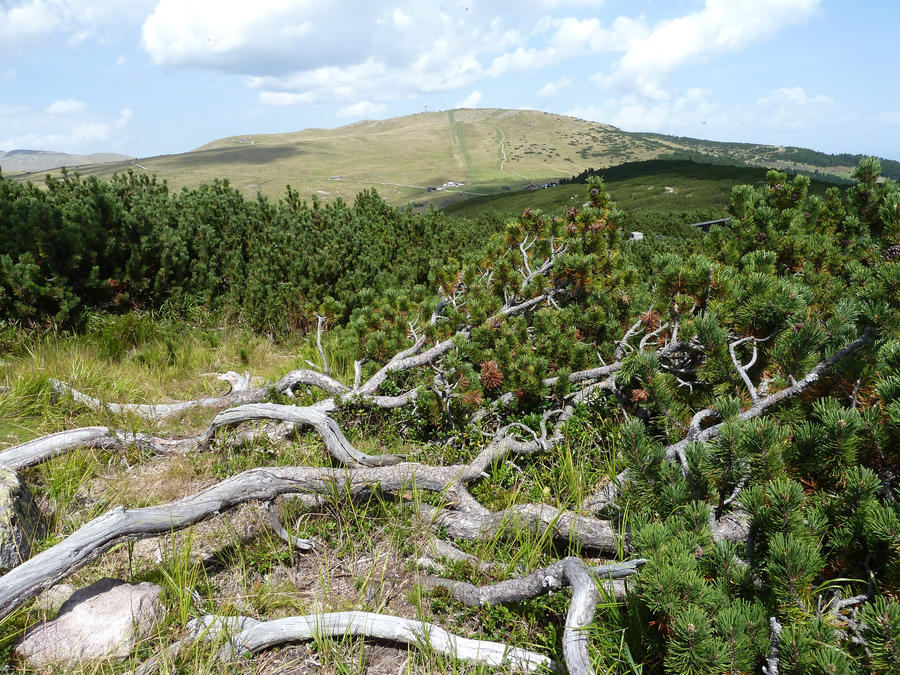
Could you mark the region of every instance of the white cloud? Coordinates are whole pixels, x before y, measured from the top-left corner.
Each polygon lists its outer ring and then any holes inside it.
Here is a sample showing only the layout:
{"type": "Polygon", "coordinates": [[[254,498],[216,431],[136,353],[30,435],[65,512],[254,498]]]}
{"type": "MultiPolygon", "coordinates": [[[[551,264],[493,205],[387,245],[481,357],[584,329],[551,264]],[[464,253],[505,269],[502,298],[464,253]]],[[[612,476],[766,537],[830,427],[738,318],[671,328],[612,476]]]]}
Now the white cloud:
{"type": "Polygon", "coordinates": [[[126,62],[126,58],[124,55],[120,55],[116,61],[116,66],[120,67],[124,66],[126,62]]]}
{"type": "Polygon", "coordinates": [[[349,105],[340,109],[336,114],[340,117],[361,118],[375,116],[385,111],[387,105],[373,103],[369,101],[359,101],[359,102],[349,105]]]}
{"type": "MultiPolygon", "coordinates": [[[[388,101],[456,90],[473,92],[459,106],[473,107],[480,103],[481,80],[517,72],[533,73],[559,63],[605,55],[608,66],[592,80],[600,86],[617,91],[618,105],[602,108],[630,125],[642,120],[656,129],[668,114],[687,120],[690,102],[696,102],[696,92],[671,91],[668,76],[675,70],[769,39],[785,28],[805,21],[816,12],[820,0],[705,0],[700,8],[681,17],[652,23],[642,15],[607,18],[592,10],[603,3],[595,0],[519,0],[513,13],[502,0],[444,0],[440,4],[415,0],[396,0],[392,4],[301,0],[159,0],[142,27],[141,44],[155,64],[171,68],[201,68],[244,75],[244,84],[258,91],[258,101],[265,106],[338,105],[343,116],[356,117],[381,113],[388,101]]],[[[552,100],[572,84],[566,77],[541,87],[538,100],[552,100]]],[[[695,116],[711,112],[702,108],[695,116]]]]}
{"type": "Polygon", "coordinates": [[[482,93],[478,90],[474,90],[464,99],[456,104],[455,108],[476,108],[481,101],[483,97],[482,93]]]}
{"type": "Polygon", "coordinates": [[[809,95],[800,87],[776,89],[749,103],[732,103],[720,101],[710,89],[695,88],[660,101],[647,100],[636,93],[611,96],[598,105],[573,107],[566,114],[585,119],[612,124],[627,131],[647,131],[714,139],[776,144],[789,143],[815,147],[824,130],[845,129],[854,122],[848,110],[842,110],[833,99],[825,95],[809,95]],[[755,138],[748,137],[749,129],[755,134],[755,138]]]}
{"type": "Polygon", "coordinates": [[[645,35],[636,34],[629,40],[624,54],[610,75],[599,74],[593,79],[602,86],[614,86],[631,89],[650,99],[663,100],[670,95],[664,85],[664,77],[676,68],[686,65],[710,60],[721,54],[742,49],[773,36],[786,27],[804,22],[812,16],[818,7],[819,0],[706,0],[704,8],[686,16],[661,22],[645,35]]]}
{"type": "Polygon", "coordinates": [[[835,115],[835,100],[825,95],[808,96],[803,88],[796,86],[788,88],[778,88],[759,98],[753,111],[753,117],[757,122],[774,130],[799,130],[826,122],[835,115]]]}
{"type": "MultiPolygon", "coordinates": [[[[314,102],[350,104],[360,101],[379,102],[466,87],[487,74],[486,66],[508,51],[516,61],[516,51],[543,29],[543,19],[554,5],[543,0],[521,0],[512,14],[504,1],[445,0],[440,4],[409,0],[400,0],[387,7],[380,3],[363,4],[342,0],[325,3],[264,0],[247,3],[242,0],[161,0],[143,25],[141,44],[156,64],[168,67],[197,67],[247,75],[246,84],[261,91],[260,100],[272,105],[296,105],[314,102]],[[306,95],[302,99],[277,94],[306,95]]],[[[534,65],[542,68],[548,61],[541,57],[534,65]]]]}
{"type": "Polygon", "coordinates": [[[404,30],[408,29],[413,23],[412,18],[408,15],[398,8],[399,9],[395,9],[393,16],[393,21],[396,26],[401,29],[404,30]]]}
{"type": "Polygon", "coordinates": [[[260,103],[267,106],[284,106],[307,105],[316,103],[315,97],[308,93],[299,94],[280,91],[260,91],[258,98],[260,103]]]}
{"type": "Polygon", "coordinates": [[[39,45],[47,37],[53,35],[64,35],[70,44],[78,44],[95,37],[104,37],[113,30],[120,31],[123,25],[134,25],[140,22],[155,0],[130,0],[126,3],[116,0],[4,0],[0,5],[0,52],[21,48],[30,45],[39,45]]]}
{"type": "Polygon", "coordinates": [[[63,100],[58,100],[52,103],[46,110],[46,112],[52,115],[69,115],[81,112],[86,108],[86,104],[82,101],[78,101],[71,98],[63,100]]]}
{"type": "MultiPolygon", "coordinates": [[[[123,136],[133,117],[133,112],[127,108],[121,110],[116,118],[109,119],[84,115],[84,107],[67,114],[57,114],[50,112],[50,107],[42,111],[23,106],[0,106],[0,148],[46,150],[75,153],[103,151],[122,151],[123,136]]],[[[57,103],[67,104],[66,100],[57,103]]]]}
{"type": "Polygon", "coordinates": [[[758,104],[763,107],[773,107],[785,104],[803,105],[814,104],[825,104],[834,102],[834,99],[826,95],[808,96],[803,88],[796,86],[788,88],[780,88],[773,90],[763,97],[758,100],[758,104]]]}
{"type": "Polygon", "coordinates": [[[537,93],[538,98],[544,99],[548,98],[552,98],[558,95],[572,84],[572,80],[566,76],[557,81],[549,83],[540,89],[537,93]]]}
{"type": "Polygon", "coordinates": [[[584,107],[577,106],[566,113],[572,116],[611,124],[627,131],[653,131],[671,133],[697,134],[700,126],[711,121],[716,124],[724,120],[723,113],[711,100],[713,96],[710,90],[694,88],[681,95],[665,101],[649,101],[633,93],[609,98],[601,105],[584,107]]]}
{"type": "Polygon", "coordinates": [[[122,109],[119,116],[114,123],[115,128],[122,129],[126,127],[130,122],[133,117],[133,110],[126,108],[122,109]]]}

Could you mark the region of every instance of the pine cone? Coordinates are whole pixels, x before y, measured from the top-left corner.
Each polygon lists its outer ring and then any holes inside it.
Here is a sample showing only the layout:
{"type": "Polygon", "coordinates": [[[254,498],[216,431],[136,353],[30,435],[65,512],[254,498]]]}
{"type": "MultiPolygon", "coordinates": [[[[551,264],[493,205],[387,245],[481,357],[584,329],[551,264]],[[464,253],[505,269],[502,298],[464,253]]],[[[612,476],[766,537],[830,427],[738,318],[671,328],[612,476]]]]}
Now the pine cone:
{"type": "Polygon", "coordinates": [[[504,377],[496,361],[492,359],[481,364],[481,375],[480,380],[483,387],[489,391],[498,389],[504,381],[504,377]]]}
{"type": "Polygon", "coordinates": [[[892,261],[900,259],[900,244],[896,244],[887,248],[885,252],[885,260],[892,261]]]}

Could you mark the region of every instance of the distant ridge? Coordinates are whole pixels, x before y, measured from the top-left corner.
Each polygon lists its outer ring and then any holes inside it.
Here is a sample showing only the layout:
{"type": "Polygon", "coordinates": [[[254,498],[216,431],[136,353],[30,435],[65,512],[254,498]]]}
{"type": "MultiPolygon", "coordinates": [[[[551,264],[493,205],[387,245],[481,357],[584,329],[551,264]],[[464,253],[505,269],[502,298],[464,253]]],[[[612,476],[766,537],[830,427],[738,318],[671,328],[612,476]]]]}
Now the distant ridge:
{"type": "MultiPolygon", "coordinates": [[[[440,208],[473,197],[517,191],[526,185],[559,182],[590,168],[601,169],[630,162],[657,159],[691,160],[708,164],[763,167],[813,175],[826,180],[847,179],[861,156],[848,154],[832,155],[804,148],[704,140],[651,133],[626,132],[610,125],[541,111],[478,108],[428,112],[382,120],[364,120],[333,129],[310,129],[286,133],[234,136],[213,141],[188,152],[101,164],[79,169],[82,174],[103,177],[128,171],[156,174],[173,189],[190,188],[224,178],[247,197],[281,198],[289,184],[304,198],[352,201],[360,191],[374,189],[390,204],[440,208]]],[[[882,174],[900,180],[900,161],[882,160],[882,174]]],[[[37,177],[20,175],[13,177],[31,181],[37,177]]]]}
{"type": "Polygon", "coordinates": [[[129,156],[113,153],[98,153],[83,155],[64,153],[60,152],[23,149],[17,149],[6,152],[0,151],[0,168],[5,173],[12,173],[44,171],[62,167],[72,167],[130,160],[129,156]]]}

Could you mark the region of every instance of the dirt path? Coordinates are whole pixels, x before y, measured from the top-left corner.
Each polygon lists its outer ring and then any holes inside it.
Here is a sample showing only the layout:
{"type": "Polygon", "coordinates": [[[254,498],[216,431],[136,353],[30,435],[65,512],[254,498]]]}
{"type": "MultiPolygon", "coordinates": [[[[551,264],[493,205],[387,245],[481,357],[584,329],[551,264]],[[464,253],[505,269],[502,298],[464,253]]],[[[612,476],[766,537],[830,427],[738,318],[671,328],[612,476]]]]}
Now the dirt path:
{"type": "Polygon", "coordinates": [[[513,176],[522,180],[528,180],[528,178],[510,171],[505,170],[504,166],[508,158],[505,148],[505,133],[499,125],[493,124],[494,128],[500,133],[500,150],[502,158],[499,165],[499,172],[513,176]]]}

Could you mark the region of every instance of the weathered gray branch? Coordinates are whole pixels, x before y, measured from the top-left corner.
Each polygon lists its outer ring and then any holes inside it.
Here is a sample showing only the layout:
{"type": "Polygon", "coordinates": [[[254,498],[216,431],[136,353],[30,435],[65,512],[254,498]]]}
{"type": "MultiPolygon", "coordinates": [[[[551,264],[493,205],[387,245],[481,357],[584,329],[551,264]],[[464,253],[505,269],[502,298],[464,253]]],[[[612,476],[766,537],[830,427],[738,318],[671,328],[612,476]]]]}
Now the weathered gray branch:
{"type": "MultiPolygon", "coordinates": [[[[290,617],[262,622],[246,617],[222,617],[208,615],[188,623],[189,637],[179,642],[170,653],[173,657],[177,649],[198,639],[228,638],[228,642],[219,654],[222,659],[229,660],[285,643],[328,637],[364,636],[431,650],[460,660],[496,667],[504,666],[527,672],[558,668],[549,657],[537,653],[498,642],[465,638],[451,633],[434,624],[390,615],[351,611],[290,617]]],[[[160,658],[154,657],[136,671],[142,675],[148,675],[157,669],[160,658]]]]}
{"type": "Polygon", "coordinates": [[[468,606],[494,605],[519,602],[561,590],[569,585],[572,589],[572,597],[566,619],[563,638],[563,652],[568,672],[579,675],[593,673],[588,650],[588,640],[585,630],[593,621],[598,595],[595,579],[605,581],[617,596],[624,596],[625,589],[622,583],[620,592],[616,587],[615,580],[623,579],[637,572],[639,566],[645,563],[644,559],[588,568],[580,558],[568,557],[525,576],[480,587],[467,583],[432,577],[423,577],[421,581],[425,587],[439,587],[447,589],[453,597],[468,606]]]}
{"type": "Polygon", "coordinates": [[[418,464],[402,464],[390,467],[351,469],[287,467],[253,469],[236,475],[202,491],[168,504],[134,509],[116,508],[88,522],[67,538],[16,567],[0,578],[0,619],[35,595],[69,575],[118,543],[177,531],[246,502],[255,500],[269,501],[282,494],[303,493],[328,495],[345,491],[350,495],[379,486],[383,491],[397,493],[415,486],[427,491],[446,492],[465,472],[466,466],[434,467],[418,464]]]}
{"type": "Polygon", "coordinates": [[[416,561],[419,567],[423,567],[439,572],[444,571],[444,566],[438,561],[442,558],[458,562],[468,562],[476,572],[497,569],[498,565],[494,562],[486,561],[474,555],[465,552],[457,548],[450,543],[436,537],[431,537],[427,543],[427,556],[422,556],[416,561]]]}
{"type": "Polygon", "coordinates": [[[290,545],[302,551],[309,551],[315,549],[315,544],[312,540],[300,538],[292,535],[288,532],[278,517],[276,509],[275,500],[271,500],[266,503],[266,509],[268,518],[270,525],[279,537],[281,539],[290,545]]]}
{"type": "Polygon", "coordinates": [[[300,425],[312,426],[323,439],[329,452],[336,458],[347,466],[385,466],[395,464],[401,461],[400,457],[393,455],[368,455],[356,449],[346,438],[337,423],[317,406],[302,407],[269,403],[256,403],[229,408],[217,414],[200,440],[200,445],[204,445],[210,441],[218,429],[239,424],[244,422],[263,419],[278,420],[300,425]]]}
{"type": "Polygon", "coordinates": [[[566,575],[572,588],[572,596],[567,614],[563,636],[563,652],[566,665],[570,675],[591,675],[595,672],[591,664],[588,646],[588,636],[586,630],[593,621],[598,597],[597,587],[585,568],[584,564],[579,558],[567,558],[566,563],[566,575]]]}
{"type": "Polygon", "coordinates": [[[171,403],[145,404],[107,402],[79,391],[70,385],[54,378],[49,379],[51,386],[58,394],[69,395],[76,401],[96,410],[106,409],[114,414],[133,413],[150,421],[158,421],[195,408],[215,408],[261,402],[268,398],[272,389],[280,393],[286,393],[301,385],[313,386],[333,395],[338,395],[350,391],[348,387],[328,376],[311,370],[294,370],[284,376],[272,386],[252,388],[242,386],[234,387],[227,395],[171,403]]]}
{"type": "Polygon", "coordinates": [[[188,451],[196,446],[196,438],[180,439],[166,439],[145,434],[114,430],[101,426],[93,426],[58,432],[9,448],[0,454],[0,465],[15,469],[30,467],[79,448],[90,447],[101,449],[123,449],[133,445],[145,450],[160,454],[178,454],[188,451]]]}
{"type": "MultiPolygon", "coordinates": [[[[739,418],[746,421],[761,415],[770,407],[784,400],[797,396],[815,383],[831,366],[852,354],[871,340],[873,335],[872,328],[866,328],[861,336],[828,358],[819,363],[802,379],[790,386],[773,394],[757,400],[751,407],[739,414],[739,418]]],[[[707,408],[694,414],[684,439],[668,446],[666,450],[666,458],[670,461],[678,460],[684,467],[686,463],[685,453],[689,442],[706,442],[716,437],[721,433],[724,423],[715,424],[705,429],[699,428],[703,421],[718,414],[713,408],[707,408]]],[[[628,471],[624,470],[585,500],[584,508],[592,513],[597,513],[608,507],[614,502],[629,479],[628,471]]]]}
{"type": "MultiPolygon", "coordinates": [[[[468,606],[494,605],[519,602],[560,590],[569,585],[566,569],[568,557],[521,577],[482,586],[476,586],[468,582],[463,582],[429,576],[420,577],[421,584],[427,588],[441,587],[447,589],[453,597],[468,606]]],[[[645,560],[639,559],[618,563],[595,566],[588,569],[589,573],[602,581],[621,580],[636,573],[645,560]]]]}
{"type": "Polygon", "coordinates": [[[576,541],[584,546],[601,552],[613,554],[622,542],[609,521],[602,521],[540,503],[513,506],[501,511],[486,514],[446,510],[426,504],[421,504],[420,511],[434,529],[443,529],[450,537],[467,540],[489,539],[510,532],[524,532],[542,533],[550,528],[555,539],[562,542],[576,541]]]}

